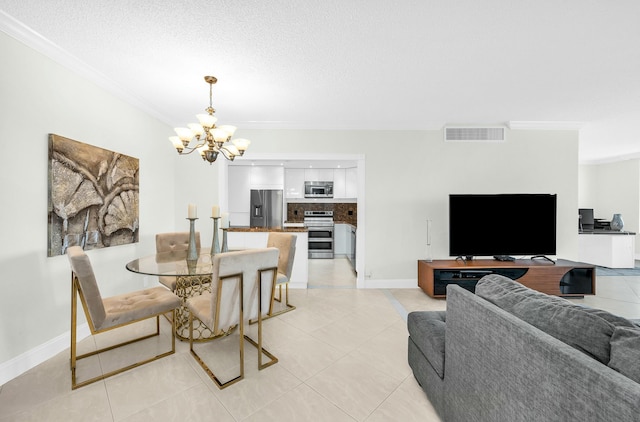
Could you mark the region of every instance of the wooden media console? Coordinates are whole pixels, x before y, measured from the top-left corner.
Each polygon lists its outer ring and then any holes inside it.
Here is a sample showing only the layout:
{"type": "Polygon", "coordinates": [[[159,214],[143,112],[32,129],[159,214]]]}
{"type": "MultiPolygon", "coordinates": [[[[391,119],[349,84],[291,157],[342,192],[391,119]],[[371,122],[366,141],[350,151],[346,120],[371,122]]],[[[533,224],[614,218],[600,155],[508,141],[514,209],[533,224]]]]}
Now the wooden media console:
{"type": "Polygon", "coordinates": [[[553,295],[571,297],[578,297],[595,294],[595,265],[565,260],[558,260],[554,263],[544,260],[518,259],[514,261],[500,261],[489,259],[481,259],[468,261],[460,260],[436,260],[432,261],[418,260],[418,286],[432,298],[446,298],[446,285],[451,284],[456,284],[474,292],[476,283],[484,276],[490,274],[499,274],[513,279],[534,290],[553,295]]]}

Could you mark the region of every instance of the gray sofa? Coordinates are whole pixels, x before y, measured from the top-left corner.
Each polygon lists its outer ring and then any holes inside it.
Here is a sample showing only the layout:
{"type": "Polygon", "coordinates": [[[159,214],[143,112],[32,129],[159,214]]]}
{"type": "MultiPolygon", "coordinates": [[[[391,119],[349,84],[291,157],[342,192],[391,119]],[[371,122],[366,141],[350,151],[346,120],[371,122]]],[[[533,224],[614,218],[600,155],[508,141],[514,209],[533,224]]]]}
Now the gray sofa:
{"type": "Polygon", "coordinates": [[[599,310],[578,306],[565,299],[536,292],[510,279],[497,275],[489,275],[479,281],[474,294],[454,284],[447,287],[447,312],[411,312],[408,317],[408,360],[416,379],[425,392],[443,421],[564,421],[617,421],[640,421],[640,327],[636,323],[599,310]]]}

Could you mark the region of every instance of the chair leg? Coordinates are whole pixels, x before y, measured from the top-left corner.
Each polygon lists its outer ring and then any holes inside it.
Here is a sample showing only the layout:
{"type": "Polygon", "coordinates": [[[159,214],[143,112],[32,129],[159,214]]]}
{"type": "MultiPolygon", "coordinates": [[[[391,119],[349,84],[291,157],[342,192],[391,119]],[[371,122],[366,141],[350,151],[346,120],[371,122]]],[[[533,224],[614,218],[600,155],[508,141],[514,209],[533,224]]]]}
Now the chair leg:
{"type": "Polygon", "coordinates": [[[244,338],[258,349],[258,367],[260,371],[278,362],[278,358],[262,347],[263,339],[263,320],[273,316],[271,315],[265,318],[263,317],[262,304],[262,273],[265,272],[272,271],[273,277],[271,281],[272,285],[270,307],[270,311],[272,311],[273,300],[275,291],[275,283],[277,271],[277,268],[258,270],[258,316],[257,320],[258,326],[258,341],[257,343],[248,336],[244,338]],[[270,358],[270,361],[264,364],[262,362],[263,354],[270,358]]]}
{"type": "MultiPolygon", "coordinates": [[[[95,377],[81,382],[77,382],[76,366],[78,360],[136,342],[141,341],[156,336],[160,335],[160,315],[155,315],[156,321],[156,332],[151,334],[147,335],[90,352],[81,355],[77,355],[77,297],[79,293],[74,275],[72,276],[71,320],[71,329],[70,362],[72,390],[82,387],[107,378],[161,358],[175,353],[175,330],[172,329],[172,345],[171,350],[127,366],[95,377]]],[[[174,316],[175,321],[175,310],[173,310],[174,316]]],[[[91,334],[96,334],[93,330],[91,334]]]]}
{"type": "MultiPolygon", "coordinates": [[[[289,283],[282,283],[278,285],[279,293],[279,298],[272,299],[281,303],[282,301],[282,284],[286,285],[285,286],[285,307],[277,311],[273,311],[273,307],[267,316],[263,317],[263,320],[269,319],[276,316],[289,312],[296,309],[296,306],[290,304],[288,298],[288,288],[289,283]]],[[[249,324],[255,324],[258,320],[251,320],[249,324]]]]}

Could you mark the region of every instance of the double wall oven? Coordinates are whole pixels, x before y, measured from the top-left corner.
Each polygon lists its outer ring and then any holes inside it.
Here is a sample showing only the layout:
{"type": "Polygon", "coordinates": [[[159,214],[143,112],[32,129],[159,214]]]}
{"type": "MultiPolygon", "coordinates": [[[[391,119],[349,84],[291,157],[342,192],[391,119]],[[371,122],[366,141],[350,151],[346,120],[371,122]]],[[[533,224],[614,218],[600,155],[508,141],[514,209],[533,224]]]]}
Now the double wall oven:
{"type": "Polygon", "coordinates": [[[308,230],[308,258],[326,258],[330,259],[334,258],[334,230],[333,211],[304,211],[304,223],[308,230]]]}

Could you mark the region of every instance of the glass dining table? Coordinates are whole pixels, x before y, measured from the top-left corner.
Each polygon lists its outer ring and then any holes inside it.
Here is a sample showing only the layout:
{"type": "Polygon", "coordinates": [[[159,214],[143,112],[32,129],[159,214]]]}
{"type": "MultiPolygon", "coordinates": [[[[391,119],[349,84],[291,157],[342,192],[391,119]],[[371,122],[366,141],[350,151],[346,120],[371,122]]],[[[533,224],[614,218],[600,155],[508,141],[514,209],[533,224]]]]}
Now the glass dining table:
{"type": "MultiPolygon", "coordinates": [[[[189,311],[186,304],[188,298],[201,294],[206,291],[211,292],[212,258],[209,248],[201,248],[197,260],[187,260],[187,251],[180,251],[162,252],[132,260],[126,264],[126,269],[132,272],[146,275],[176,277],[176,288],[174,292],[182,300],[182,305],[176,309],[176,321],[175,325],[176,335],[180,340],[189,340],[189,311]]],[[[212,331],[198,320],[194,318],[194,340],[205,341],[214,338],[212,331]]]]}

